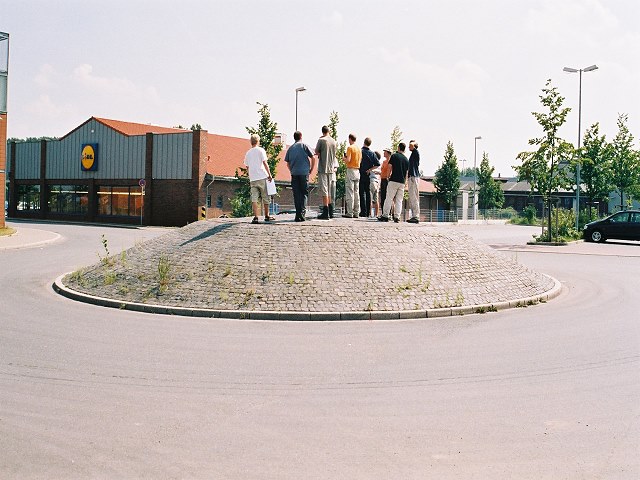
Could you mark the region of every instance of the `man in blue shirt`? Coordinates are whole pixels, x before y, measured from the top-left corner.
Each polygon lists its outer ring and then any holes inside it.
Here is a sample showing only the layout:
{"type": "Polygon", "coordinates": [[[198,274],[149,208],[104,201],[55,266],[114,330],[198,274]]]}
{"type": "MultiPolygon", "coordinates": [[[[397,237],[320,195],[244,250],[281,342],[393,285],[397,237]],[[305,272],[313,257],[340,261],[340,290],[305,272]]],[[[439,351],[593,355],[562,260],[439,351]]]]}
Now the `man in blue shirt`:
{"type": "Polygon", "coordinates": [[[358,216],[368,218],[371,213],[371,204],[370,181],[369,175],[370,170],[381,165],[375,154],[370,148],[372,141],[369,137],[366,137],[362,149],[362,159],[360,165],[360,181],[359,186],[360,206],[361,210],[358,216]]]}
{"type": "Polygon", "coordinates": [[[300,222],[305,221],[306,210],[308,197],[308,184],[309,176],[315,166],[315,159],[314,155],[306,144],[302,143],[302,134],[299,130],[294,133],[295,143],[288,149],[285,156],[285,160],[291,174],[291,184],[293,192],[295,208],[296,212],[295,221],[300,222]]]}

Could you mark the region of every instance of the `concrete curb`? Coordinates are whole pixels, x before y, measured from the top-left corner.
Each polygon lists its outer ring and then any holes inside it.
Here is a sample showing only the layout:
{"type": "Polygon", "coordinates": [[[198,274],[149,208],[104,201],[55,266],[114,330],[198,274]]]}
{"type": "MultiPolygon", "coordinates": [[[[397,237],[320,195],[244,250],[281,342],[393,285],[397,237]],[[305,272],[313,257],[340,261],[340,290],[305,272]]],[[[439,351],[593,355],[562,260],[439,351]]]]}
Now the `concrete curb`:
{"type": "Polygon", "coordinates": [[[554,286],[546,292],[533,296],[518,299],[487,304],[467,306],[459,306],[421,310],[385,311],[320,312],[249,311],[237,310],[222,310],[142,304],[94,296],[73,290],[66,286],[62,281],[67,272],[54,280],[52,287],[55,292],[70,299],[100,306],[147,313],[211,318],[288,321],[346,321],[369,320],[411,320],[446,317],[493,312],[513,308],[519,308],[531,306],[546,302],[558,296],[562,290],[562,285],[558,280],[548,275],[544,275],[554,281],[554,286]]]}
{"type": "Polygon", "coordinates": [[[6,237],[4,241],[0,243],[0,250],[8,250],[34,248],[58,241],[62,236],[58,233],[37,229],[22,229],[14,227],[10,228],[14,228],[16,232],[6,237]],[[28,240],[30,236],[32,238],[39,238],[36,240],[28,240]],[[22,244],[23,239],[28,239],[22,244]]]}

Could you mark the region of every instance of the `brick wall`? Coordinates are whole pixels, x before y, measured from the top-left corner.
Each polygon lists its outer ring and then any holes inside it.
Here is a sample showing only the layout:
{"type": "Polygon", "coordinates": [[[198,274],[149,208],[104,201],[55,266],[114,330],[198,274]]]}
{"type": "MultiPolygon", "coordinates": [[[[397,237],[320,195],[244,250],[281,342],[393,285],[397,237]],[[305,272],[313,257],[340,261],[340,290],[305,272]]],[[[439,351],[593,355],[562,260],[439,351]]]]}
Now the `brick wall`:
{"type": "Polygon", "coordinates": [[[183,226],[198,220],[198,209],[194,204],[193,180],[161,180],[155,179],[153,182],[153,189],[149,192],[153,206],[151,222],[152,225],[167,226],[183,226]]]}

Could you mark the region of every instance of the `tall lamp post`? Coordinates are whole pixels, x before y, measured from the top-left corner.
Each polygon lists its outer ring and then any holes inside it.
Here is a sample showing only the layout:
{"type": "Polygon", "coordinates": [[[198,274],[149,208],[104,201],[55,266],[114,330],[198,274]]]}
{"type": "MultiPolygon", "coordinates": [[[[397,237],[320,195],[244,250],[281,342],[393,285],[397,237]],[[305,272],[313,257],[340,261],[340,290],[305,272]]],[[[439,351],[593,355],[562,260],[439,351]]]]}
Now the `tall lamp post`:
{"type": "Polygon", "coordinates": [[[7,122],[7,92],[8,74],[9,52],[9,33],[0,32],[0,206],[0,228],[5,228],[5,218],[4,214],[5,210],[6,168],[7,122]]]}
{"type": "Polygon", "coordinates": [[[579,101],[578,124],[578,140],[577,144],[579,157],[576,169],[576,230],[579,231],[580,194],[580,187],[581,181],[580,177],[581,157],[581,99],[582,73],[593,71],[598,69],[597,65],[592,65],[583,69],[578,69],[570,67],[564,67],[562,71],[569,73],[579,73],[579,101]]]}
{"type": "Polygon", "coordinates": [[[296,113],[295,126],[295,130],[298,131],[298,94],[301,92],[305,91],[307,89],[304,87],[299,87],[295,89],[296,95],[296,113]]]}
{"type": "Polygon", "coordinates": [[[476,166],[477,158],[477,141],[483,138],[480,136],[476,136],[474,139],[474,169],[473,192],[473,219],[477,221],[477,197],[476,193],[477,175],[477,170],[476,166]]]}

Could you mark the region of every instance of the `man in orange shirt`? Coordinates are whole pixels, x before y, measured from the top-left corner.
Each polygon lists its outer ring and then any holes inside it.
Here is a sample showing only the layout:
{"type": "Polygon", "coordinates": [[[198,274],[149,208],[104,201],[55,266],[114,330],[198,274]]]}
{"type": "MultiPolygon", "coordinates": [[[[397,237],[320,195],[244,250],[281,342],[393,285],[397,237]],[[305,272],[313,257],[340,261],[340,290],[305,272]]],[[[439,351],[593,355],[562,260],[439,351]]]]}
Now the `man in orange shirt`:
{"type": "Polygon", "coordinates": [[[380,189],[379,197],[380,197],[379,205],[383,208],[386,197],[388,183],[391,172],[391,166],[389,165],[389,161],[391,154],[390,149],[384,149],[383,152],[384,157],[384,161],[382,162],[380,178],[381,178],[380,189]]]}
{"type": "Polygon", "coordinates": [[[346,173],[345,190],[346,210],[345,217],[350,218],[358,218],[360,211],[359,184],[360,180],[360,174],[359,169],[362,157],[361,149],[355,146],[356,136],[353,134],[349,134],[349,145],[347,148],[344,159],[347,168],[346,173]]]}

